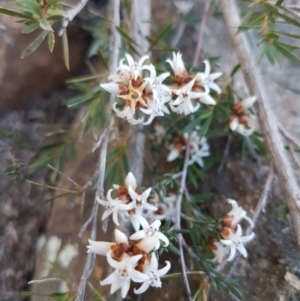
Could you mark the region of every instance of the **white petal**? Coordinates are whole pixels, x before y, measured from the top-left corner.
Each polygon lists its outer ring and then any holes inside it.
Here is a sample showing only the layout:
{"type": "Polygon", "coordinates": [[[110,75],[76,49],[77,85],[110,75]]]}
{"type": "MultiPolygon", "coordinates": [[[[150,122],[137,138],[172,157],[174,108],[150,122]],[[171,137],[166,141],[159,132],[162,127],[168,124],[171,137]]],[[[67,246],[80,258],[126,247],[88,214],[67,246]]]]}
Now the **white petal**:
{"type": "Polygon", "coordinates": [[[150,253],[151,251],[155,249],[158,238],[154,237],[147,237],[143,239],[137,244],[137,246],[138,248],[146,252],[146,253],[150,253]]]}
{"type": "Polygon", "coordinates": [[[106,278],[102,281],[100,281],[100,285],[102,286],[104,285],[111,284],[118,280],[119,276],[118,278],[118,273],[119,272],[115,271],[106,278]]]}
{"type": "Polygon", "coordinates": [[[137,283],[144,282],[146,280],[150,279],[149,278],[147,275],[136,270],[132,270],[131,273],[131,277],[134,282],[139,282],[137,283]]]}
{"type": "Polygon", "coordinates": [[[157,235],[158,238],[164,242],[164,247],[167,247],[169,244],[169,240],[162,232],[158,232],[157,235]]]}
{"type": "Polygon", "coordinates": [[[178,158],[180,154],[178,150],[174,148],[170,151],[170,152],[167,158],[167,161],[170,162],[178,158]]]}
{"type": "Polygon", "coordinates": [[[146,202],[143,206],[145,210],[157,211],[159,209],[153,205],[150,204],[146,202]]]}
{"type": "Polygon", "coordinates": [[[236,252],[236,248],[235,247],[231,247],[229,259],[228,257],[228,261],[232,261],[235,256],[236,252]]]}
{"type": "Polygon", "coordinates": [[[134,293],[137,294],[141,294],[145,292],[149,287],[150,286],[150,282],[149,281],[145,281],[141,286],[139,289],[134,289],[134,293]]]}
{"type": "Polygon", "coordinates": [[[119,226],[118,215],[118,211],[114,211],[113,214],[113,221],[115,224],[115,225],[119,226]]]}
{"type": "Polygon", "coordinates": [[[252,232],[250,235],[244,236],[240,238],[240,241],[244,243],[247,242],[251,241],[255,236],[256,235],[252,232]]]}
{"type": "Polygon", "coordinates": [[[130,286],[130,279],[123,279],[121,289],[121,294],[122,298],[125,298],[129,290],[130,286]]]}
{"type": "Polygon", "coordinates": [[[221,89],[217,84],[212,82],[213,83],[211,83],[207,86],[210,86],[208,87],[214,90],[219,94],[221,93],[221,89]]]}
{"type": "Polygon", "coordinates": [[[210,64],[211,63],[207,60],[204,61],[205,67],[205,71],[204,72],[205,76],[208,76],[209,75],[211,70],[210,64]]]}
{"type": "Polygon", "coordinates": [[[142,226],[143,229],[145,229],[149,227],[149,223],[148,222],[144,217],[140,216],[136,216],[136,217],[142,226]]]}
{"type": "Polygon", "coordinates": [[[237,128],[239,123],[238,120],[238,118],[234,117],[232,118],[231,119],[231,120],[229,124],[229,128],[233,131],[236,131],[237,128]]]}
{"type": "Polygon", "coordinates": [[[130,238],[132,240],[139,240],[144,238],[147,237],[146,232],[143,230],[141,230],[131,235],[130,238]]]}
{"type": "Polygon", "coordinates": [[[247,258],[248,256],[247,250],[246,250],[244,245],[242,243],[237,246],[238,251],[242,254],[244,258],[247,258]]]}
{"type": "Polygon", "coordinates": [[[242,106],[244,111],[251,107],[256,102],[257,98],[256,96],[251,96],[253,97],[250,97],[241,101],[240,103],[242,106]]]}
{"type": "Polygon", "coordinates": [[[120,263],[114,260],[111,255],[111,252],[108,252],[106,255],[107,260],[109,264],[110,265],[114,268],[117,269],[119,267],[120,263]]]}
{"type": "Polygon", "coordinates": [[[135,201],[138,197],[139,198],[138,194],[135,192],[131,186],[131,185],[128,186],[128,191],[131,198],[133,198],[131,199],[135,201]]]}
{"type": "Polygon", "coordinates": [[[134,268],[138,262],[143,256],[144,255],[134,255],[136,256],[126,257],[121,261],[125,262],[123,263],[130,267],[134,268]]]}
{"type": "Polygon", "coordinates": [[[152,271],[157,271],[158,267],[158,260],[154,252],[153,254],[152,252],[151,256],[151,260],[149,270],[152,271]]]}
{"type": "Polygon", "coordinates": [[[106,220],[112,213],[113,212],[109,209],[108,209],[104,211],[102,217],[102,221],[106,220]]]}
{"type": "Polygon", "coordinates": [[[204,95],[200,97],[200,101],[205,104],[210,105],[216,105],[216,101],[208,94],[204,94],[204,95]]]}
{"type": "Polygon", "coordinates": [[[110,293],[111,294],[115,293],[122,285],[123,282],[120,280],[118,281],[116,281],[112,282],[110,293]]]}
{"type": "Polygon", "coordinates": [[[151,187],[149,188],[142,193],[141,198],[146,201],[148,198],[151,192],[152,188],[151,187]]]}
{"type": "Polygon", "coordinates": [[[128,238],[125,233],[124,233],[117,229],[116,230],[115,228],[114,233],[115,240],[117,244],[124,243],[128,244],[128,238]]]}
{"type": "Polygon", "coordinates": [[[137,185],[136,179],[132,172],[129,172],[125,180],[125,185],[128,186],[130,185],[133,189],[136,189],[137,185]]]}
{"type": "Polygon", "coordinates": [[[158,275],[161,277],[168,273],[168,272],[170,269],[171,265],[169,261],[165,261],[166,265],[165,267],[157,271],[158,275]]]}
{"type": "Polygon", "coordinates": [[[88,253],[95,253],[99,255],[105,255],[110,251],[110,247],[115,244],[110,242],[95,241],[89,240],[89,245],[87,246],[88,250],[88,253]]]}
{"type": "Polygon", "coordinates": [[[131,66],[135,64],[135,62],[133,58],[130,54],[125,54],[125,56],[127,60],[129,66],[131,66]]]}
{"type": "Polygon", "coordinates": [[[105,90],[112,94],[117,95],[121,93],[121,91],[119,87],[119,84],[113,83],[108,83],[106,84],[101,84],[100,86],[105,90]]]}

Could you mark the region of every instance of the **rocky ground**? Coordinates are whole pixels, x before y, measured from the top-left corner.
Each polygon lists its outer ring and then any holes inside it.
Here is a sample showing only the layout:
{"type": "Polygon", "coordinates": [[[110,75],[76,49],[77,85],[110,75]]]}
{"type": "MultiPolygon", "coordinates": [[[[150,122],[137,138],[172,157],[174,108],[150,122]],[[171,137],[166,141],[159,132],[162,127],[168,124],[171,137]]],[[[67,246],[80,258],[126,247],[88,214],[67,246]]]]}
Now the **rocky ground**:
{"type": "MultiPolygon", "coordinates": [[[[91,232],[89,227],[81,239],[78,234],[82,225],[88,218],[93,207],[94,195],[92,190],[87,190],[84,215],[80,216],[81,198],[71,195],[55,200],[50,211],[49,205],[39,206],[40,201],[46,199],[50,193],[26,183],[14,185],[12,180],[3,175],[6,159],[14,158],[27,163],[33,158],[42,139],[36,131],[37,125],[45,121],[45,115],[53,121],[61,114],[60,122],[71,119],[60,113],[61,108],[53,105],[58,96],[67,92],[61,88],[65,79],[70,76],[64,70],[59,51],[53,57],[43,48],[26,61],[20,61],[18,57],[22,47],[29,41],[19,34],[19,29],[14,26],[4,34],[14,42],[14,48],[3,39],[0,43],[1,66],[2,74],[0,104],[0,129],[9,126],[13,128],[13,133],[10,137],[0,136],[0,260],[1,264],[0,281],[0,294],[7,300],[17,301],[21,299],[16,292],[26,289],[26,282],[32,278],[37,279],[43,276],[62,277],[61,273],[66,274],[70,282],[70,289],[79,282],[86,256],[86,245],[91,232]],[[16,146],[15,139],[21,131],[28,146],[16,146]],[[20,109],[15,113],[7,113],[12,109],[20,109]],[[55,263],[55,267],[50,265],[46,258],[55,263]],[[24,103],[30,103],[24,110],[24,103]],[[33,97],[33,91],[38,91],[33,97]]],[[[275,177],[267,204],[255,227],[256,239],[249,246],[249,257],[225,266],[223,272],[231,277],[239,279],[243,293],[242,301],[295,301],[300,299],[300,256],[296,249],[290,218],[279,220],[283,202],[277,179],[275,177]]],[[[259,158],[244,158],[241,163],[234,143],[222,172],[218,174],[216,166],[201,185],[201,191],[214,192],[214,197],[205,209],[213,216],[220,217],[227,212],[226,197],[235,198],[248,212],[252,213],[260,196],[267,174],[266,164],[259,158]]],[[[299,67],[284,60],[283,67],[271,66],[264,60],[260,66],[264,77],[264,84],[272,101],[272,107],[277,118],[288,131],[300,140],[299,120],[300,116],[299,93],[299,67]]],[[[222,18],[209,17],[204,35],[203,52],[213,57],[218,55],[220,68],[228,75],[237,62],[222,18]]],[[[64,173],[81,185],[86,183],[94,172],[97,154],[89,154],[95,140],[88,136],[84,143],[79,143],[76,163],[70,161],[66,167],[64,173]]],[[[163,292],[151,289],[139,300],[185,300],[185,290],[181,279],[165,282],[163,292]]],[[[79,34],[76,26],[70,42],[73,66],[71,70],[76,73],[83,69],[80,66],[89,38],[84,34],[79,34]]],[[[166,25],[169,18],[175,11],[171,1],[153,1],[153,12],[156,26],[166,25]]],[[[196,30],[188,27],[179,45],[186,59],[191,61],[196,44],[196,30]]],[[[67,289],[66,282],[54,280],[51,284],[45,283],[36,284],[30,289],[43,294],[67,289]]],[[[96,265],[89,282],[99,290],[99,281],[106,273],[106,262],[98,256],[96,265]]],[[[243,97],[248,96],[240,73],[235,84],[243,97]]],[[[108,231],[103,235],[100,221],[97,239],[109,240],[113,227],[109,225],[108,231]]],[[[62,178],[56,185],[66,189],[73,188],[72,183],[62,178]]],[[[213,291],[209,300],[229,300],[223,295],[213,291]]],[[[201,15],[203,0],[194,7],[196,19],[201,15]]],[[[41,182],[46,178],[46,171],[36,175],[32,179],[41,182]]],[[[179,270],[179,261],[174,258],[173,264],[174,270],[179,270]]],[[[31,301],[53,300],[36,296],[31,301]]],[[[92,292],[89,288],[86,300],[92,300],[92,292]]],[[[223,141],[215,150],[217,154],[224,145],[223,141]]],[[[254,46],[255,36],[249,36],[254,46]]],[[[192,283],[196,289],[198,283],[192,283]]],[[[176,19],[174,27],[179,23],[176,19]]]]}

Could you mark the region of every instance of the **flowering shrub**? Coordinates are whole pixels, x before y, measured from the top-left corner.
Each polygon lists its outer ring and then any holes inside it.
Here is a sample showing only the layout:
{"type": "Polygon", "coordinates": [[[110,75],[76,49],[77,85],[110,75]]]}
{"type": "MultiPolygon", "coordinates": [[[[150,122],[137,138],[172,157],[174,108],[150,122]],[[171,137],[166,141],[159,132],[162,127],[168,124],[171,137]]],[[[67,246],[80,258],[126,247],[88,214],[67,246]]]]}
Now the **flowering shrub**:
{"type": "MultiPolygon", "coordinates": [[[[82,92],[66,101],[69,108],[83,108],[81,139],[91,130],[96,141],[93,152],[100,148],[100,156],[96,172],[83,187],[66,177],[75,186],[73,190],[63,190],[64,194],[72,194],[83,196],[83,205],[86,190],[97,182],[96,200],[92,214],[80,232],[82,234],[92,221],[91,236],[89,240],[87,261],[77,292],[76,301],[83,301],[87,280],[94,264],[94,254],[105,256],[108,264],[114,271],[100,282],[101,286],[111,285],[111,295],[120,289],[122,298],[126,298],[132,284],[135,294],[142,294],[151,287],[162,288],[162,279],[179,275],[168,273],[171,268],[171,261],[160,262],[162,253],[169,251],[179,256],[183,280],[189,300],[193,300],[188,279],[190,275],[199,277],[200,286],[193,299],[207,300],[208,286],[228,291],[234,298],[238,291],[227,278],[218,273],[224,264],[233,260],[239,252],[245,259],[248,255],[246,244],[254,239],[253,229],[256,215],[251,219],[243,208],[234,200],[227,199],[232,208],[222,219],[215,219],[202,212],[204,200],[211,199],[212,193],[199,191],[200,183],[213,165],[220,164],[217,172],[221,171],[229,151],[231,138],[235,137],[243,149],[254,155],[261,154],[267,158],[265,143],[269,143],[271,158],[284,183],[293,183],[285,190],[290,203],[294,202],[296,193],[289,191],[297,186],[287,171],[286,163],[276,149],[277,140],[261,136],[258,121],[268,136],[275,126],[268,118],[268,110],[264,108],[258,80],[253,80],[255,76],[251,62],[240,62],[248,80],[248,90],[257,94],[240,99],[232,81],[241,65],[233,66],[230,75],[211,71],[217,68],[216,59],[203,54],[203,64],[198,68],[203,29],[200,22],[197,50],[192,67],[185,62],[182,54],[176,50],[172,54],[162,55],[154,63],[149,52],[162,42],[168,42],[174,50],[178,41],[170,40],[171,23],[154,38],[149,36],[150,28],[150,15],[144,18],[136,15],[150,12],[150,1],[130,1],[121,9],[119,0],[114,0],[113,5],[113,18],[108,18],[99,26],[93,26],[89,29],[94,39],[89,55],[98,54],[103,66],[109,70],[108,78],[99,83],[99,75],[73,80],[73,88],[82,92]],[[114,242],[96,241],[97,212],[99,204],[102,209],[103,230],[111,218],[115,226],[126,229],[126,234],[115,228],[114,233],[114,242]],[[142,161],[147,163],[149,188],[139,187],[135,175],[143,173],[142,161]],[[223,155],[215,155],[213,138],[227,137],[223,155]],[[264,110],[263,116],[254,106],[257,100],[264,110]],[[128,159],[127,152],[129,148],[133,158],[128,159]],[[284,168],[274,158],[276,154],[282,164],[284,168]],[[132,37],[125,32],[132,28],[132,37]],[[144,10],[140,5],[149,5],[144,10]],[[148,27],[145,34],[144,27],[148,27]]],[[[39,29],[42,33],[24,50],[23,57],[33,53],[47,36],[49,49],[52,53],[55,44],[54,23],[60,22],[58,33],[62,36],[65,65],[69,69],[67,34],[66,27],[89,1],[81,0],[72,9],[66,10],[63,2],[55,0],[18,1],[19,12],[0,7],[0,13],[15,17],[24,25],[23,33],[30,33],[39,29]]],[[[279,62],[282,56],[296,62],[300,61],[292,52],[296,47],[280,42],[281,32],[274,32],[277,18],[282,22],[296,24],[292,17],[299,13],[290,6],[282,6],[283,0],[274,2],[253,0],[240,29],[247,30],[255,25],[262,37],[259,43],[264,45],[262,56],[267,56],[271,63],[279,62]]],[[[31,171],[54,162],[55,176],[61,174],[66,156],[74,151],[77,128],[71,132],[58,130],[58,141],[53,141],[41,148],[46,152],[30,166],[31,171]]],[[[186,17],[194,5],[194,1],[173,1],[181,17],[186,17]]],[[[21,164],[14,164],[5,171],[17,178],[21,164]]],[[[231,5],[232,1],[220,0],[225,16],[227,5],[231,5]]],[[[205,1],[203,19],[205,23],[210,1],[205,1]]],[[[240,61],[247,48],[242,46],[238,56],[240,61]]],[[[231,20],[232,9],[228,11],[227,22],[231,20]]],[[[295,224],[300,220],[297,215],[293,220],[295,224]]],[[[297,36],[286,34],[290,39],[297,36]]],[[[230,32],[233,26],[228,26],[230,32]]]]}

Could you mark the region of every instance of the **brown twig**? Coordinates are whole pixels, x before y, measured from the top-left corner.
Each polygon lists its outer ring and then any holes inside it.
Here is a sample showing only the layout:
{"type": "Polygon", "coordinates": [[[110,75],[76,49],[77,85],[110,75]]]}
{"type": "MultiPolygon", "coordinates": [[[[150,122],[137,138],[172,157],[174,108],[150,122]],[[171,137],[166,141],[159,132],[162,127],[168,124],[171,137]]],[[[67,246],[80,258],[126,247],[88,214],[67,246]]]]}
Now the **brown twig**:
{"type": "Polygon", "coordinates": [[[197,66],[199,61],[203,42],[203,36],[206,23],[210,7],[211,3],[211,0],[205,0],[203,12],[201,18],[201,22],[199,23],[198,34],[196,50],[194,55],[193,62],[193,66],[197,66]]]}
{"type": "Polygon", "coordinates": [[[247,39],[243,33],[237,34],[238,27],[241,23],[237,8],[234,0],[220,0],[221,6],[227,27],[229,31],[232,42],[242,69],[245,81],[251,94],[257,96],[257,104],[258,117],[268,154],[279,180],[289,210],[299,249],[300,251],[300,212],[299,208],[300,198],[300,191],[294,176],[293,171],[288,161],[284,152],[284,147],[277,126],[276,127],[277,122],[270,107],[267,96],[263,88],[263,82],[254,63],[247,39]]]}

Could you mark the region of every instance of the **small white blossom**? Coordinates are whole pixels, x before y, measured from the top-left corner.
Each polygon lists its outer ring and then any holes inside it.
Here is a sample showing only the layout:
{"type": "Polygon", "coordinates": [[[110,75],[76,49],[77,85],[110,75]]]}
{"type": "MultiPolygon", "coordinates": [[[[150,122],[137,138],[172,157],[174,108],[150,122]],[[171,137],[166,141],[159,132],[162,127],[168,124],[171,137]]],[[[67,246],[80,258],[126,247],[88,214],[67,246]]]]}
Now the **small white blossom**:
{"type": "Polygon", "coordinates": [[[242,236],[242,230],[240,225],[237,225],[237,229],[236,232],[232,231],[228,238],[224,239],[221,240],[222,243],[227,246],[230,246],[230,255],[228,259],[228,261],[230,261],[235,257],[237,249],[246,259],[248,255],[248,254],[246,249],[244,245],[245,243],[250,241],[254,238],[255,234],[251,233],[250,235],[242,236]]]}
{"type": "Polygon", "coordinates": [[[184,63],[182,59],[182,55],[180,52],[174,53],[176,52],[173,52],[173,56],[172,60],[170,59],[166,60],[166,62],[170,64],[171,68],[172,68],[175,75],[176,76],[182,77],[186,77],[187,73],[184,63]]]}
{"type": "Polygon", "coordinates": [[[150,74],[151,75],[143,80],[147,81],[149,84],[150,88],[154,95],[154,99],[156,99],[161,95],[165,97],[168,102],[171,98],[171,91],[169,87],[161,83],[171,74],[169,72],[163,73],[158,76],[157,76],[155,67],[152,64],[148,66],[145,66],[145,69],[149,70],[150,74]]]}
{"type": "Polygon", "coordinates": [[[128,54],[125,54],[125,55],[128,65],[125,65],[124,63],[125,59],[123,59],[121,60],[118,68],[117,71],[120,70],[124,71],[124,70],[129,72],[131,77],[130,78],[130,79],[134,79],[136,80],[139,75],[140,77],[142,70],[146,67],[142,65],[144,64],[144,62],[149,58],[148,56],[144,56],[137,62],[135,62],[132,56],[128,54]]]}
{"type": "Polygon", "coordinates": [[[233,113],[229,121],[229,126],[232,131],[235,131],[244,136],[250,136],[258,127],[258,121],[256,115],[252,113],[249,109],[252,107],[256,100],[256,96],[254,96],[243,100],[235,104],[233,109],[233,113]]]}
{"type": "Polygon", "coordinates": [[[238,206],[237,202],[235,200],[229,199],[228,198],[228,203],[231,204],[232,208],[226,215],[223,219],[223,223],[230,222],[230,226],[231,228],[235,228],[238,223],[243,219],[247,220],[251,227],[253,227],[253,221],[247,215],[247,213],[242,207],[238,206]]]}
{"type": "Polygon", "coordinates": [[[113,220],[116,225],[119,225],[118,216],[119,211],[125,211],[130,209],[130,206],[127,204],[118,199],[114,199],[111,197],[111,193],[113,190],[114,189],[110,189],[107,193],[107,197],[108,201],[102,200],[98,197],[97,196],[97,200],[101,205],[105,206],[106,210],[104,212],[102,216],[102,221],[106,219],[112,214],[113,216],[113,220]]]}
{"type": "Polygon", "coordinates": [[[160,245],[160,244],[159,240],[162,240],[164,243],[164,247],[167,247],[169,244],[169,239],[161,232],[159,230],[161,223],[159,220],[155,220],[150,226],[147,220],[141,216],[136,217],[142,226],[143,230],[138,231],[132,235],[130,237],[131,240],[137,240],[142,239],[146,237],[156,237],[159,239],[158,241],[155,250],[159,249],[160,245]]]}
{"type": "Polygon", "coordinates": [[[144,274],[147,275],[147,278],[143,283],[139,289],[134,289],[134,293],[136,294],[140,294],[145,292],[150,286],[154,287],[158,287],[161,288],[162,284],[160,278],[161,277],[165,275],[169,270],[171,266],[170,261],[165,261],[166,265],[163,269],[158,269],[158,261],[154,253],[152,253],[150,263],[146,262],[143,267],[144,269],[144,274]]]}
{"type": "Polygon", "coordinates": [[[221,76],[222,74],[221,72],[211,73],[210,74],[211,68],[210,64],[208,60],[206,60],[204,61],[205,65],[205,69],[204,73],[197,73],[196,78],[196,80],[200,82],[200,83],[205,89],[207,95],[210,91],[210,89],[212,89],[216,91],[217,93],[221,93],[221,89],[220,88],[214,81],[215,80],[221,76]]]}
{"type": "Polygon", "coordinates": [[[197,92],[193,92],[192,89],[195,82],[195,78],[188,83],[177,89],[171,91],[178,96],[174,101],[170,102],[170,106],[172,111],[177,113],[180,114],[187,115],[195,112],[200,108],[200,104],[198,102],[195,107],[193,106],[192,99],[199,99],[202,95],[203,97],[204,93],[197,92]],[[178,107],[173,107],[176,106],[178,107]]]}
{"type": "Polygon", "coordinates": [[[87,252],[90,253],[95,253],[99,255],[105,255],[109,252],[111,251],[111,247],[115,245],[122,244],[124,244],[129,245],[129,241],[127,236],[124,233],[117,229],[114,230],[115,243],[100,241],[95,241],[89,240],[89,245],[87,246],[88,250],[87,252]]]}
{"type": "Polygon", "coordinates": [[[149,125],[152,122],[155,117],[160,116],[164,116],[164,114],[168,114],[170,113],[168,109],[165,105],[165,103],[168,101],[164,102],[159,100],[156,100],[152,101],[148,101],[148,108],[146,109],[141,108],[140,110],[144,113],[151,116],[149,118],[146,122],[142,123],[145,125],[149,125]]]}
{"type": "MultiPolygon", "coordinates": [[[[207,143],[207,139],[204,137],[200,138],[198,133],[197,131],[193,131],[190,135],[190,156],[189,165],[196,163],[201,167],[203,167],[204,163],[203,158],[208,156],[210,155],[209,144],[207,143]]],[[[182,136],[184,137],[185,144],[180,146],[172,144],[170,146],[170,152],[167,158],[167,161],[170,162],[176,159],[181,155],[183,150],[185,150],[186,146],[186,142],[188,139],[189,135],[190,134],[186,133],[182,136]]]]}
{"type": "Polygon", "coordinates": [[[215,241],[214,243],[213,241],[212,251],[214,254],[215,255],[213,259],[212,260],[213,262],[217,262],[218,264],[222,263],[227,255],[228,255],[230,248],[219,241],[215,241]]]}
{"type": "Polygon", "coordinates": [[[204,167],[204,163],[203,159],[204,157],[208,157],[210,154],[210,150],[209,145],[206,138],[204,137],[202,137],[199,142],[195,151],[191,153],[191,159],[190,159],[188,164],[191,165],[195,163],[196,163],[201,167],[203,168],[204,167]]]}
{"type": "Polygon", "coordinates": [[[129,290],[130,286],[131,280],[135,282],[143,282],[150,278],[146,275],[134,269],[140,259],[142,258],[142,255],[136,255],[131,257],[127,256],[128,255],[124,256],[120,262],[116,261],[112,258],[110,253],[107,253],[106,257],[108,262],[115,270],[115,271],[102,281],[100,281],[100,285],[106,285],[111,284],[111,288],[110,293],[112,294],[120,288],[121,288],[121,294],[122,298],[125,298],[129,290]]]}

